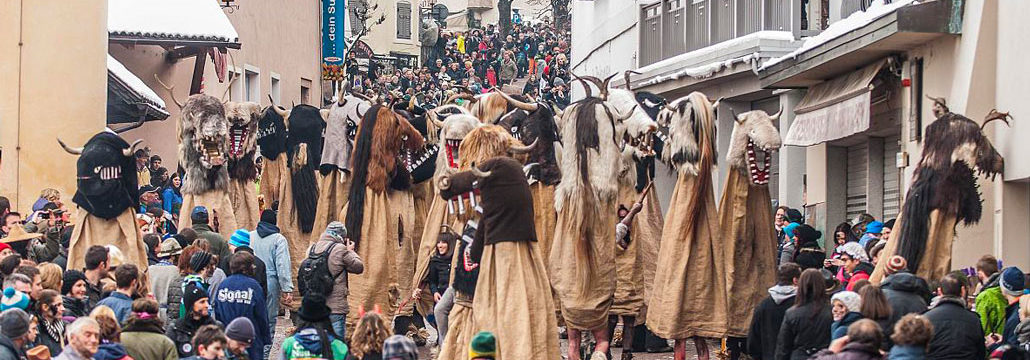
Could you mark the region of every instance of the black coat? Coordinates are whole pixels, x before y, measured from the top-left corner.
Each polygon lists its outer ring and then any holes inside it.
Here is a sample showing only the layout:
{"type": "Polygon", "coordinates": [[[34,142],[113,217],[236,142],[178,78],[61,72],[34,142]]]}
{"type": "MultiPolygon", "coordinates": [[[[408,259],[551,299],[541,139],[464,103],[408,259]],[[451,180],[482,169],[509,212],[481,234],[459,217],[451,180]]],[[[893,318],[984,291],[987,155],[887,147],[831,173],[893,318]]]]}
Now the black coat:
{"type": "Polygon", "coordinates": [[[438,254],[434,254],[431,258],[429,264],[429,269],[426,281],[428,282],[429,288],[432,293],[442,295],[448,287],[450,276],[450,272],[451,256],[442,256],[438,254]]]}
{"type": "Polygon", "coordinates": [[[805,360],[820,350],[828,347],[830,342],[830,329],[833,322],[830,303],[825,303],[817,312],[815,304],[808,304],[798,307],[793,307],[787,310],[779,332],[776,351],[776,360],[805,360]]]}
{"type": "Polygon", "coordinates": [[[817,269],[823,269],[825,257],[826,259],[825,251],[819,247],[817,243],[811,242],[804,245],[797,250],[797,254],[795,257],[795,261],[803,270],[812,268],[817,269]]]}
{"type": "Polygon", "coordinates": [[[880,286],[883,291],[892,310],[888,328],[884,329],[885,335],[890,336],[893,332],[893,325],[905,315],[911,313],[922,313],[926,311],[928,305],[923,295],[921,295],[929,292],[928,286],[925,281],[910,273],[906,272],[901,272],[888,276],[880,286]]]}
{"type": "Polygon", "coordinates": [[[923,314],[932,324],[934,329],[933,336],[925,359],[986,359],[986,351],[984,341],[984,336],[979,317],[976,313],[966,309],[956,301],[945,300],[923,314]]]}
{"type": "Polygon", "coordinates": [[[777,338],[787,310],[794,304],[795,297],[786,298],[781,302],[777,304],[771,296],[764,299],[755,310],[747,340],[747,352],[752,358],[757,360],[766,359],[771,360],[775,358],[775,354],[777,343],[777,338]]]}
{"type": "MultiPolygon", "coordinates": [[[[264,292],[267,297],[268,291],[266,271],[266,265],[263,260],[255,256],[254,260],[255,269],[253,277],[260,285],[264,292]]],[[[245,252],[254,255],[253,249],[247,246],[241,246],[237,247],[234,253],[245,252]]]]}

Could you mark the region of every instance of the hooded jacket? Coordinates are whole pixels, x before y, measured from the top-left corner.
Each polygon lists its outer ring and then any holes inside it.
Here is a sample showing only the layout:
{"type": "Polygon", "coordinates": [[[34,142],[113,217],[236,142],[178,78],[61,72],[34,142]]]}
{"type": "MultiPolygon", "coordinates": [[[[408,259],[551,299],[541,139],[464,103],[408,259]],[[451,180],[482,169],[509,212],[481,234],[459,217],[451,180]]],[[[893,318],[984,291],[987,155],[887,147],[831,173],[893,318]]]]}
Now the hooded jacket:
{"type": "Polygon", "coordinates": [[[194,356],[195,350],[192,345],[192,339],[197,329],[205,325],[217,325],[222,327],[222,324],[209,316],[204,317],[198,320],[193,318],[192,314],[186,313],[176,321],[170,324],[165,335],[175,343],[176,350],[180,358],[194,356]]]}
{"type": "Polygon", "coordinates": [[[821,351],[809,359],[814,360],[878,360],[883,359],[879,352],[879,347],[870,344],[858,343],[849,343],[838,353],[833,353],[827,349],[821,351]]]}
{"type": "Polygon", "coordinates": [[[1004,327],[1005,317],[1005,310],[1007,306],[1007,302],[999,287],[1000,272],[991,275],[975,299],[975,307],[976,313],[980,316],[980,320],[984,333],[1002,333],[1004,327]]]}
{"type": "MultiPolygon", "coordinates": [[[[251,246],[256,257],[266,264],[266,271],[267,285],[271,291],[277,289],[283,293],[292,292],[294,288],[292,273],[291,261],[287,239],[279,232],[279,228],[272,224],[265,222],[259,222],[255,231],[251,232],[251,246]]],[[[270,291],[269,295],[279,296],[279,292],[273,295],[270,291]]]]}
{"type": "Polygon", "coordinates": [[[935,304],[924,315],[933,325],[933,337],[930,343],[927,358],[940,360],[945,359],[986,359],[986,351],[984,341],[985,337],[981,327],[977,326],[980,322],[975,313],[966,309],[964,301],[958,298],[942,297],[935,300],[935,304]]]}
{"type": "Polygon", "coordinates": [[[819,304],[811,303],[791,308],[786,311],[783,322],[779,332],[775,360],[805,360],[820,350],[827,348],[830,343],[830,328],[833,322],[830,304],[819,304]],[[821,309],[815,308],[821,305],[821,309]]]}
{"type": "Polygon", "coordinates": [[[911,273],[905,272],[898,272],[887,277],[880,285],[886,297],[891,309],[891,315],[888,329],[884,329],[886,335],[893,334],[893,325],[903,316],[910,313],[922,313],[927,310],[928,305],[925,299],[925,295],[929,293],[929,287],[924,280],[911,273]]]}
{"type": "Polygon", "coordinates": [[[855,291],[853,290],[855,283],[861,280],[868,280],[874,269],[873,265],[869,262],[861,261],[851,273],[850,277],[847,284],[846,290],[851,291],[855,291]]]}
{"type": "Polygon", "coordinates": [[[23,358],[23,352],[14,344],[12,340],[5,336],[0,335],[0,360],[18,360],[23,358]]]}
{"type": "Polygon", "coordinates": [[[752,358],[758,360],[765,359],[774,360],[777,343],[777,337],[786,312],[793,305],[796,294],[796,287],[792,285],[777,285],[768,289],[770,296],[766,298],[756,307],[747,339],[747,351],[752,358]]]}
{"type": "MultiPolygon", "coordinates": [[[[346,249],[342,243],[336,243],[329,255],[328,268],[331,274],[334,278],[334,282],[331,295],[328,297],[327,302],[332,314],[348,314],[349,310],[349,306],[347,300],[349,294],[348,273],[353,274],[361,274],[364,270],[364,265],[361,259],[356,252],[346,249]]],[[[334,241],[324,234],[313,246],[311,251],[318,253],[326,251],[334,241]]]]}
{"type": "Polygon", "coordinates": [[[235,274],[228,277],[210,292],[211,304],[219,321],[227,324],[236,318],[243,317],[250,318],[257,334],[248,350],[249,356],[253,359],[259,359],[263,357],[263,349],[266,344],[271,344],[272,339],[269,330],[265,296],[262,287],[252,278],[243,274],[235,274]]]}
{"type": "MultiPolygon", "coordinates": [[[[287,360],[298,359],[324,358],[321,339],[317,330],[311,328],[307,328],[299,331],[293,336],[286,338],[282,345],[282,349],[283,353],[281,359],[287,360]]],[[[345,360],[348,356],[348,346],[336,338],[331,338],[332,360],[345,360]]]]}

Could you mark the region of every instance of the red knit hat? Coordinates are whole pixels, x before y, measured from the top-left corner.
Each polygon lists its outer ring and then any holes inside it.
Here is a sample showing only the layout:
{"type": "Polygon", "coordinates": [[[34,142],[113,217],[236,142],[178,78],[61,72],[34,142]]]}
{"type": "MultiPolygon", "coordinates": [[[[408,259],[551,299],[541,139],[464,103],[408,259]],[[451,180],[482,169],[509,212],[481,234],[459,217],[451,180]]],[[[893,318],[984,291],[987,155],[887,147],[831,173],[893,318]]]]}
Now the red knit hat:
{"type": "Polygon", "coordinates": [[[902,257],[898,255],[894,255],[888,259],[885,270],[887,274],[893,274],[902,270],[906,270],[907,266],[907,261],[902,257]]]}

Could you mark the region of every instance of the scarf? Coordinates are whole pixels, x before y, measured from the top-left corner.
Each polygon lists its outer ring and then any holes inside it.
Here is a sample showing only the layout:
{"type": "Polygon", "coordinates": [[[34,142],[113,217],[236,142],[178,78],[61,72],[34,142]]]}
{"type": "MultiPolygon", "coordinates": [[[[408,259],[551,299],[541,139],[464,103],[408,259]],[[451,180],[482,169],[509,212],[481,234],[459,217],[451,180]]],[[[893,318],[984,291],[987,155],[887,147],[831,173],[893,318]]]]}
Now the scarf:
{"type": "Polygon", "coordinates": [[[933,298],[930,304],[929,309],[933,309],[942,304],[947,303],[953,303],[958,305],[962,307],[962,308],[966,308],[966,302],[963,298],[956,296],[951,296],[941,295],[933,298]]]}
{"type": "Polygon", "coordinates": [[[65,344],[64,337],[64,333],[65,325],[62,319],[58,319],[54,321],[48,320],[44,318],[42,322],[48,335],[53,339],[56,339],[62,346],[65,344]]]}

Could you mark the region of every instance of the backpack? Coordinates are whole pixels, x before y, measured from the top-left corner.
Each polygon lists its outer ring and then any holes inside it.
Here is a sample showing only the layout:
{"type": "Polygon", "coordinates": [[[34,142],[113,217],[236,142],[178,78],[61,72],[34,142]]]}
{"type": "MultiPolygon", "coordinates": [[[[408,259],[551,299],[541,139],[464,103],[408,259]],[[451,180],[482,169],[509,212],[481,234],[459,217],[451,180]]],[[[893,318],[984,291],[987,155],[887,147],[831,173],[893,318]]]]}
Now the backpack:
{"type": "Polygon", "coordinates": [[[307,258],[301,262],[298,272],[298,289],[301,295],[304,296],[309,293],[317,293],[328,297],[332,292],[335,281],[337,276],[332,275],[329,268],[329,257],[333,248],[339,243],[331,242],[326,250],[316,253],[314,244],[312,245],[307,258]]]}

